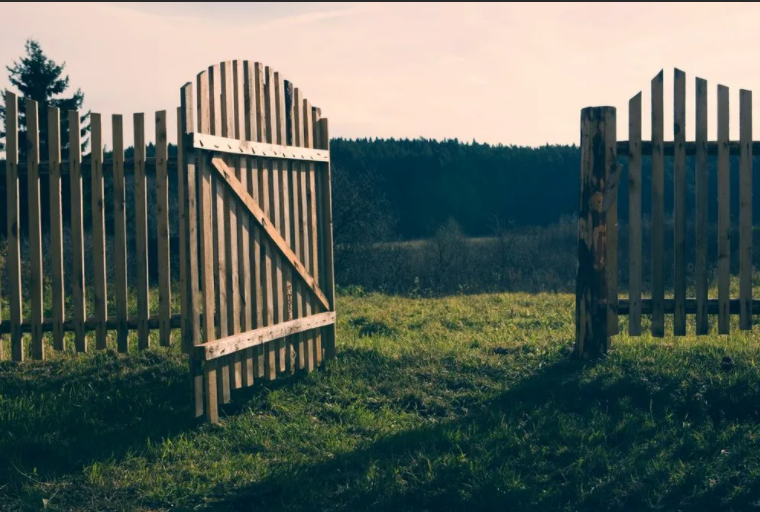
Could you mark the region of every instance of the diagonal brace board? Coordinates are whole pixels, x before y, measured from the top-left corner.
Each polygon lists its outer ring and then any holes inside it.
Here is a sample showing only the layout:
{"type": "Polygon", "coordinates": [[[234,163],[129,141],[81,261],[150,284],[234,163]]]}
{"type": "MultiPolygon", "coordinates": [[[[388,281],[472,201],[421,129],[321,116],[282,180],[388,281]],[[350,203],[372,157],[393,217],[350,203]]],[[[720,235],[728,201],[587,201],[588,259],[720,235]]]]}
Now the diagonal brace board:
{"type": "Polygon", "coordinates": [[[288,243],[281,237],[276,227],[272,224],[267,216],[256,203],[236,177],[233,170],[228,167],[220,157],[213,157],[212,165],[241,202],[249,211],[268,236],[304,281],[307,287],[311,289],[327,311],[331,309],[329,301],[321,290],[316,281],[308,272],[299,259],[290,248],[288,243]]]}

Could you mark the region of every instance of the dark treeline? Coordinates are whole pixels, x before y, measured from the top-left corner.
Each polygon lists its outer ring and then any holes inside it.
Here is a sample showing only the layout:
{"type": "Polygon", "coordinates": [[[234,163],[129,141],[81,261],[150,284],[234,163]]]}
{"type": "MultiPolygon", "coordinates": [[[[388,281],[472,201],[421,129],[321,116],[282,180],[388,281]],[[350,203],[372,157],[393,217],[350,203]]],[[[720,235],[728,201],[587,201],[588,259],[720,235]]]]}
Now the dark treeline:
{"type": "Polygon", "coordinates": [[[423,139],[361,139],[355,140],[335,139],[330,142],[334,171],[361,175],[374,175],[376,187],[368,192],[386,199],[397,220],[396,229],[399,236],[406,239],[428,237],[449,218],[454,218],[469,236],[490,235],[494,218],[508,219],[521,226],[547,225],[576,210],[580,155],[578,147],[552,145],[536,148],[512,146],[493,146],[476,142],[464,143],[457,140],[438,141],[423,139]]]}

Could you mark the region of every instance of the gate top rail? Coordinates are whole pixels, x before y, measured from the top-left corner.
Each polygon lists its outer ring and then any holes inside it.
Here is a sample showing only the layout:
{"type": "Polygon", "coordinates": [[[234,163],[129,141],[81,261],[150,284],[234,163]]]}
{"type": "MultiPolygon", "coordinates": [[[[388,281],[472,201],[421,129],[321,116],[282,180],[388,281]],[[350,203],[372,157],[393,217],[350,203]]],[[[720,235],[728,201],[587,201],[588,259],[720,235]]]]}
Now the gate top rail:
{"type": "Polygon", "coordinates": [[[248,141],[201,133],[191,133],[193,148],[233,154],[243,156],[253,156],[291,160],[300,160],[318,162],[329,162],[329,150],[318,149],[248,141]]]}

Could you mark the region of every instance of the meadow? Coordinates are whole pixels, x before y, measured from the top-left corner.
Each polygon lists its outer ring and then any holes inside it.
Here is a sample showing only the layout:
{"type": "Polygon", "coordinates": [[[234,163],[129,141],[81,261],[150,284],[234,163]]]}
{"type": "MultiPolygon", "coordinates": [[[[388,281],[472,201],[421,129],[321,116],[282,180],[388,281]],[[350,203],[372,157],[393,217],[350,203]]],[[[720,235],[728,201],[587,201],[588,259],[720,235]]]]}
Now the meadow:
{"type": "Polygon", "coordinates": [[[569,359],[574,337],[574,296],[567,294],[500,293],[432,298],[391,296],[354,290],[338,299],[338,356],[319,371],[258,385],[233,395],[233,403],[223,408],[221,426],[192,421],[186,359],[176,345],[123,356],[110,350],[74,357],[51,352],[47,363],[0,361],[0,510],[565,510],[751,510],[760,505],[759,335],[737,331],[730,337],[689,335],[663,338],[615,336],[611,353],[597,362],[583,363],[569,359]]]}

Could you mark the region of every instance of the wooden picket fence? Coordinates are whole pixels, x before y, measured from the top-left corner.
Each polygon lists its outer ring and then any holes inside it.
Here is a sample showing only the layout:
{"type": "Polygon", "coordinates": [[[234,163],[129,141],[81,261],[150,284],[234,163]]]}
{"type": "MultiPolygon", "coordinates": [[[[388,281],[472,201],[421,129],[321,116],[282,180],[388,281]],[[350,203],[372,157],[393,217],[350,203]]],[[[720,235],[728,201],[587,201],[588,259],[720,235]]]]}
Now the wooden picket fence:
{"type": "Polygon", "coordinates": [[[695,335],[705,335],[709,332],[708,315],[718,315],[718,334],[730,335],[730,315],[738,315],[740,330],[751,330],[753,312],[760,311],[760,302],[752,298],[752,154],[760,144],[752,141],[752,97],[750,91],[740,90],[740,141],[729,140],[729,88],[717,86],[717,141],[707,141],[707,80],[696,78],[695,141],[686,141],[686,74],[676,68],[674,75],[674,141],[664,141],[663,71],[651,81],[651,141],[642,141],[642,109],[641,92],[629,101],[629,141],[616,141],[616,110],[612,107],[589,107],[581,112],[581,174],[577,286],[576,295],[576,357],[587,358],[604,352],[609,348],[611,336],[619,332],[618,315],[629,315],[629,335],[638,337],[642,332],[642,315],[651,315],[651,334],[657,338],[665,335],[665,315],[672,315],[673,335],[682,337],[687,331],[687,315],[695,315],[695,335]],[[730,298],[730,155],[739,155],[739,278],[739,298],[730,298]],[[651,156],[651,297],[642,299],[642,193],[642,156],[651,156]],[[717,298],[708,298],[708,160],[717,156],[717,247],[717,298]],[[628,298],[619,298],[618,289],[618,197],[627,188],[628,198],[628,298]],[[665,157],[673,157],[674,231],[674,261],[664,261],[665,189],[665,157]],[[687,172],[694,172],[694,219],[695,235],[693,247],[687,247],[687,172]],[[673,264],[673,298],[665,298],[664,267],[673,264]],[[687,297],[687,272],[693,261],[694,297],[687,297]],[[623,179],[619,158],[627,158],[627,180],[623,179]],[[687,169],[687,156],[694,156],[694,169],[687,169]]]}
{"type": "Polygon", "coordinates": [[[156,112],[156,157],[147,159],[143,113],[134,114],[134,158],[125,159],[122,115],[112,115],[113,158],[103,161],[102,115],[91,113],[91,205],[84,205],[79,111],[68,112],[69,154],[68,161],[61,161],[61,114],[57,108],[46,106],[48,162],[40,162],[39,104],[23,99],[27,127],[25,161],[19,162],[19,98],[7,91],[6,160],[7,254],[9,322],[0,317],[0,333],[10,333],[11,359],[22,362],[26,353],[23,333],[31,333],[29,344],[32,359],[45,359],[45,333],[52,333],[52,348],[64,351],[67,332],[73,332],[75,351],[86,352],[91,330],[98,350],[109,346],[109,331],[115,331],[115,348],[122,353],[129,351],[130,332],[135,331],[139,349],[149,348],[150,332],[158,329],[160,345],[170,345],[172,329],[182,328],[182,348],[189,356],[195,400],[195,414],[218,422],[218,402],[230,402],[231,390],[252,385],[257,378],[270,380],[297,370],[311,371],[335,353],[334,285],[328,123],[293,84],[262,64],[238,60],[214,65],[198,74],[195,92],[191,82],[182,87],[177,115],[178,152],[176,158],[168,158],[166,111],[156,112]],[[147,173],[155,171],[158,260],[158,315],[149,315],[147,173]],[[104,175],[110,170],[112,183],[113,249],[106,254],[104,175]],[[64,248],[60,184],[69,174],[71,245],[64,248]],[[179,216],[179,282],[173,282],[170,268],[171,215],[179,216]],[[29,262],[21,260],[20,209],[28,209],[29,262]],[[135,230],[137,275],[127,275],[127,230],[135,230]],[[43,268],[42,215],[50,217],[50,268],[43,268]],[[128,180],[133,180],[135,195],[135,225],[126,222],[125,190],[128,180]],[[177,211],[170,212],[169,169],[177,171],[177,211]],[[52,288],[52,318],[43,318],[43,291],[47,279],[52,288]],[[23,309],[22,265],[30,265],[28,314],[23,309]],[[40,202],[40,169],[46,170],[50,191],[49,205],[40,202]],[[85,250],[91,251],[93,286],[85,286],[85,250]],[[85,247],[84,211],[91,208],[91,247],[85,247]],[[137,316],[128,316],[129,286],[136,292],[137,316]],[[180,290],[180,312],[172,311],[171,288],[180,290]],[[72,262],[70,275],[64,275],[64,255],[69,250],[72,262]],[[69,279],[71,312],[66,311],[65,282],[69,279]],[[20,172],[26,174],[26,197],[20,195],[20,172]],[[109,293],[114,293],[115,315],[108,315],[109,293]],[[106,279],[107,257],[113,265],[113,281],[106,279]],[[87,315],[87,290],[92,296],[93,317],[87,315]]]}

